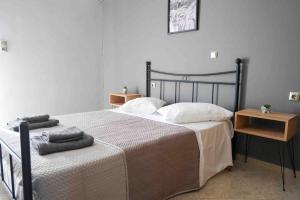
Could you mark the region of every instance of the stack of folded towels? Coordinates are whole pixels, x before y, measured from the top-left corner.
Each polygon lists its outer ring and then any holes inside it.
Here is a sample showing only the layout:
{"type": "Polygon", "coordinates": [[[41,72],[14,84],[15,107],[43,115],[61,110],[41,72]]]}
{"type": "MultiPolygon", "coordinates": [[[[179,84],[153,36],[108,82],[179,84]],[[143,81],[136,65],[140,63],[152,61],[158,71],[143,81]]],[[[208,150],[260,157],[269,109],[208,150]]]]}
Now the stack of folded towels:
{"type": "Polygon", "coordinates": [[[69,127],[61,130],[55,131],[53,131],[43,132],[41,136],[36,136],[31,138],[32,143],[33,147],[37,150],[40,155],[44,155],[59,152],[78,149],[86,147],[93,145],[95,139],[91,136],[86,134],[81,130],[76,127],[69,127]]]}
{"type": "Polygon", "coordinates": [[[19,131],[19,126],[22,121],[24,121],[28,123],[29,129],[30,130],[42,128],[47,128],[56,126],[59,124],[59,120],[54,119],[50,119],[50,116],[48,115],[37,115],[39,116],[27,117],[18,118],[15,120],[7,123],[7,125],[9,128],[10,129],[17,132],[19,131]]]}

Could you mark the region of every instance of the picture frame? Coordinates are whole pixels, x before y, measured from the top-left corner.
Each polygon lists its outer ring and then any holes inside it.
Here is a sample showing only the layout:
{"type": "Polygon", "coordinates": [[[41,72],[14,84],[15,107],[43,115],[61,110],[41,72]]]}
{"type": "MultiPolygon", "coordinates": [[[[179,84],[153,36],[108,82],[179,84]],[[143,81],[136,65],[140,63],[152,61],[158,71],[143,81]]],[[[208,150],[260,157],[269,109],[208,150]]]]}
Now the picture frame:
{"type": "Polygon", "coordinates": [[[168,0],[168,34],[182,33],[185,32],[195,31],[199,30],[199,14],[200,0],[168,0]]]}

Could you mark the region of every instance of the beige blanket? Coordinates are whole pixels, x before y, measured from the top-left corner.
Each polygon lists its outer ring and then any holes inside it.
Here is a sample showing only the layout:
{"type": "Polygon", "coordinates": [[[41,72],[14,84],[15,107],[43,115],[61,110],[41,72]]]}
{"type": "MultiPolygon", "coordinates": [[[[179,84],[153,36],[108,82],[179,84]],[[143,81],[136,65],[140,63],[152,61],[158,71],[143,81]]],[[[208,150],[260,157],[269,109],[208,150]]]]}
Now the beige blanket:
{"type": "MultiPolygon", "coordinates": [[[[72,199],[76,200],[82,199],[91,200],[89,199],[120,200],[124,199],[137,200],[160,200],[165,199],[176,194],[199,188],[199,150],[196,137],[194,132],[186,128],[122,114],[108,111],[103,111],[60,116],[57,117],[63,126],[76,126],[91,135],[95,136],[95,145],[88,148],[54,154],[46,156],[40,156],[32,151],[32,162],[33,186],[36,199],[72,199]]],[[[19,199],[21,199],[21,185],[20,173],[16,173],[20,175],[17,178],[19,199]]],[[[31,133],[31,135],[38,135],[41,129],[31,133]]],[[[17,139],[11,144],[17,149],[17,139]]],[[[3,137],[4,140],[10,137],[3,137]]]]}

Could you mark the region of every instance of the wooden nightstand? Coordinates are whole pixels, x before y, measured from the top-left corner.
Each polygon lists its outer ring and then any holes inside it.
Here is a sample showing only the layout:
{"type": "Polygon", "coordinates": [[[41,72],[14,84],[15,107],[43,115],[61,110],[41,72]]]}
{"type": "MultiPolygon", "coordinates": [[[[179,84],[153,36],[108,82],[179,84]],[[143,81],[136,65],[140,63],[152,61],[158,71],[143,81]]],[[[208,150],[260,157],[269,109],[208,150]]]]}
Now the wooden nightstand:
{"type": "Polygon", "coordinates": [[[286,143],[288,147],[288,151],[294,173],[294,177],[296,178],[295,163],[294,156],[295,158],[293,136],[296,134],[297,130],[298,116],[294,114],[291,114],[274,112],[267,114],[262,113],[260,110],[252,109],[246,109],[235,113],[235,132],[237,133],[246,134],[245,155],[245,162],[247,162],[248,150],[248,136],[256,136],[270,139],[278,142],[279,154],[281,169],[283,185],[283,189],[285,192],[285,181],[284,177],[285,159],[284,157],[285,153],[285,149],[286,143]]]}
{"type": "Polygon", "coordinates": [[[118,107],[131,100],[137,98],[141,97],[141,95],[140,94],[130,93],[125,94],[121,93],[110,93],[109,96],[109,103],[111,107],[118,107]]]}

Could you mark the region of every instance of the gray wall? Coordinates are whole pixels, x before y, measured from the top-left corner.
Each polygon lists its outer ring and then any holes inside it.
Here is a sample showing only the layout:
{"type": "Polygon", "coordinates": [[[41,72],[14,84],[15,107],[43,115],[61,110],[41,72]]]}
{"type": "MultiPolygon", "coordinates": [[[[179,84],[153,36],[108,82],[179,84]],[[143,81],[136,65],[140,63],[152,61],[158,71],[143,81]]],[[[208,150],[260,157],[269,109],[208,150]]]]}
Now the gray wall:
{"type": "MultiPolygon", "coordinates": [[[[291,112],[300,114],[300,104],[288,101],[289,91],[300,91],[300,75],[299,54],[300,39],[299,35],[300,1],[296,0],[243,0],[202,0],[200,11],[200,31],[171,35],[167,35],[167,0],[106,0],[104,4],[105,11],[104,24],[104,74],[105,78],[104,91],[104,100],[107,107],[107,93],[113,91],[120,91],[123,85],[127,85],[130,90],[145,93],[145,60],[151,60],[155,68],[162,70],[176,72],[187,72],[191,73],[220,71],[234,68],[233,61],[238,57],[248,59],[247,68],[247,78],[245,102],[245,106],[256,108],[265,103],[272,104],[274,110],[278,111],[291,112]],[[219,56],[218,60],[209,60],[209,54],[211,50],[219,50],[219,56]]],[[[276,144],[265,140],[252,139],[250,147],[250,155],[267,161],[278,162],[276,144]]],[[[300,153],[300,137],[296,137],[296,145],[298,156],[300,153]]],[[[300,159],[297,159],[298,170],[300,168],[300,159]]]]}
{"type": "Polygon", "coordinates": [[[0,39],[8,40],[8,53],[0,53],[0,122],[15,118],[18,115],[27,115],[41,113],[60,114],[77,112],[100,109],[103,97],[102,94],[102,73],[101,69],[102,35],[102,4],[97,0],[28,0],[24,1],[16,0],[0,0],[0,39]]]}

